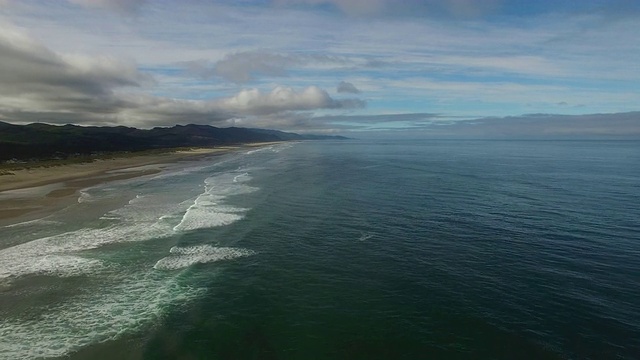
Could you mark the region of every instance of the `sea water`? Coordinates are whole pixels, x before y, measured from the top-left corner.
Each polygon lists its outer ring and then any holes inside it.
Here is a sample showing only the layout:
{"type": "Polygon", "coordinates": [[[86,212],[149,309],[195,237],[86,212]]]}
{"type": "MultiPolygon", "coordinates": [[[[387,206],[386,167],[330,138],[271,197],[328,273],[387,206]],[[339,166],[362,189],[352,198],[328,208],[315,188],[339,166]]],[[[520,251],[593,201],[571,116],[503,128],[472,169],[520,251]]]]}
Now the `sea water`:
{"type": "Polygon", "coordinates": [[[347,141],[287,143],[173,164],[159,174],[104,184],[80,191],[77,204],[45,218],[0,228],[0,359],[68,358],[73,359],[177,359],[181,358],[252,359],[640,359],[640,143],[596,141],[347,141]]]}

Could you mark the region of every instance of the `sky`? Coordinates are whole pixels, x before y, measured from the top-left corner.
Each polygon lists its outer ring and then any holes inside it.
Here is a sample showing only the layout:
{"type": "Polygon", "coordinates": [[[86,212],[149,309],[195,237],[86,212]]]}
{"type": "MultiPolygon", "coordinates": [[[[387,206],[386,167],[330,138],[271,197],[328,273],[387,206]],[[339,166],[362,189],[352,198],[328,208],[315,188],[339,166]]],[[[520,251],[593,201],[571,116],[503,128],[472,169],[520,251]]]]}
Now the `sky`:
{"type": "Polygon", "coordinates": [[[269,128],[295,132],[370,137],[389,135],[424,137],[640,137],[640,15],[640,0],[179,0],[0,0],[0,121],[15,123],[45,122],[54,124],[119,125],[147,128],[192,123],[224,127],[233,126],[269,128]]]}

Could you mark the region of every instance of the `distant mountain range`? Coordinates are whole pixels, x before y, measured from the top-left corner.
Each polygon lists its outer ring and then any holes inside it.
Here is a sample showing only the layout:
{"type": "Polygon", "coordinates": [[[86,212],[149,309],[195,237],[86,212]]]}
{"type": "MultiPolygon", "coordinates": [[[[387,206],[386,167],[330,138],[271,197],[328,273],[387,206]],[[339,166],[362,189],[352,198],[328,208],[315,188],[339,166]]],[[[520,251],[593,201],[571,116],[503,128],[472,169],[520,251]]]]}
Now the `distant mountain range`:
{"type": "Polygon", "coordinates": [[[0,122],[0,161],[15,159],[19,160],[64,157],[77,154],[84,155],[109,152],[137,151],[186,147],[211,147],[247,143],[278,141],[305,140],[347,139],[341,136],[303,135],[273,130],[230,127],[231,128],[220,128],[204,125],[178,125],[168,128],[157,127],[147,130],[121,126],[115,127],[89,127],[73,125],[58,126],[39,123],[24,125],[17,125],[0,122]]]}

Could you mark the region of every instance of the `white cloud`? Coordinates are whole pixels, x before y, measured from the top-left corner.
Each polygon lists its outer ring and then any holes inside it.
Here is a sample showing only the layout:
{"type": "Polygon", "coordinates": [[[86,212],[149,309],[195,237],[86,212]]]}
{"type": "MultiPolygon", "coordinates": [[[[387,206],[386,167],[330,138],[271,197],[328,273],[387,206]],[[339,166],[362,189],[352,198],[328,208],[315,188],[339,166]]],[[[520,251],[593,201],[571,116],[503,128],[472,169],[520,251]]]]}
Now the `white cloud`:
{"type": "Polygon", "coordinates": [[[257,89],[243,90],[234,97],[222,100],[220,104],[223,108],[240,113],[244,113],[257,115],[262,114],[271,114],[285,111],[298,110],[329,109],[340,109],[359,108],[364,107],[365,103],[363,101],[355,99],[339,100],[333,99],[326,91],[314,86],[310,86],[303,90],[298,92],[291,88],[285,87],[277,87],[268,93],[263,93],[257,89]]]}

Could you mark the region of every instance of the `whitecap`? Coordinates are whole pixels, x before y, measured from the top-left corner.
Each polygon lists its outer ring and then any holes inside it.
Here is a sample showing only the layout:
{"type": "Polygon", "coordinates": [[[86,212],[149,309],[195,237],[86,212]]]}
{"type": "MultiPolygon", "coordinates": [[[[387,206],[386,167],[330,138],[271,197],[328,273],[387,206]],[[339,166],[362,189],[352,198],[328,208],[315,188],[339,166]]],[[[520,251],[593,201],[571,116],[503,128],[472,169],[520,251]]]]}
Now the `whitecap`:
{"type": "Polygon", "coordinates": [[[243,218],[243,216],[235,213],[218,212],[209,210],[206,208],[199,208],[195,207],[188,210],[183,217],[180,223],[173,228],[174,231],[185,231],[215,227],[229,225],[243,218]]]}
{"type": "Polygon", "coordinates": [[[251,155],[252,154],[269,150],[272,150],[273,148],[273,144],[272,146],[268,146],[262,147],[247,151],[245,154],[247,155],[251,155]]]}
{"type": "Polygon", "coordinates": [[[250,256],[256,253],[251,250],[242,248],[222,247],[216,247],[208,245],[199,245],[201,246],[183,247],[174,247],[170,249],[170,255],[161,259],[154,265],[154,269],[165,270],[174,270],[184,268],[196,264],[205,263],[209,263],[218,261],[234,259],[240,257],[250,256]]]}
{"type": "Polygon", "coordinates": [[[206,228],[210,228],[229,225],[243,218],[243,213],[250,209],[232,206],[226,203],[226,199],[230,196],[245,194],[259,189],[244,184],[251,179],[248,172],[244,171],[238,174],[239,170],[209,177],[204,180],[205,191],[194,199],[192,203],[185,211],[182,218],[178,224],[172,228],[175,231],[187,231],[206,228]]]}
{"type": "Polygon", "coordinates": [[[245,173],[238,175],[234,176],[233,181],[233,183],[243,182],[251,180],[251,178],[248,173],[245,172],[245,173]]]}
{"type": "Polygon", "coordinates": [[[124,334],[135,333],[151,326],[163,316],[167,308],[187,303],[204,293],[202,289],[178,284],[174,278],[169,278],[156,272],[149,273],[137,273],[126,278],[120,279],[113,285],[105,287],[99,292],[90,292],[51,306],[41,315],[36,317],[0,319],[0,358],[21,360],[39,358],[62,357],[85,346],[118,338],[124,334]]]}
{"type": "Polygon", "coordinates": [[[93,199],[94,201],[93,196],[86,191],[84,190],[80,190],[80,195],[77,200],[78,203],[84,203],[91,202],[93,199]]]}
{"type": "Polygon", "coordinates": [[[39,218],[41,219],[37,219],[6,225],[2,227],[7,228],[13,228],[27,226],[31,227],[34,226],[43,226],[41,225],[53,226],[61,224],[61,222],[44,218],[39,218]]]}
{"type": "Polygon", "coordinates": [[[26,272],[42,275],[52,275],[62,277],[68,277],[81,275],[95,272],[104,267],[104,264],[99,260],[86,258],[78,256],[66,255],[47,255],[38,258],[31,264],[29,264],[29,271],[26,272]]]}
{"type": "Polygon", "coordinates": [[[43,274],[58,275],[65,272],[78,273],[87,273],[91,271],[96,263],[92,261],[82,261],[76,256],[79,251],[93,249],[110,244],[123,242],[142,241],[165,237],[173,233],[171,227],[160,223],[156,224],[142,223],[143,224],[116,225],[99,229],[83,229],[62,234],[38,239],[0,250],[0,278],[13,278],[31,274],[43,274]],[[84,266],[86,270],[79,270],[84,266]],[[57,267],[60,271],[54,271],[57,267]]]}
{"type": "Polygon", "coordinates": [[[371,233],[362,233],[358,240],[359,241],[365,241],[373,237],[375,235],[371,233]]]}

